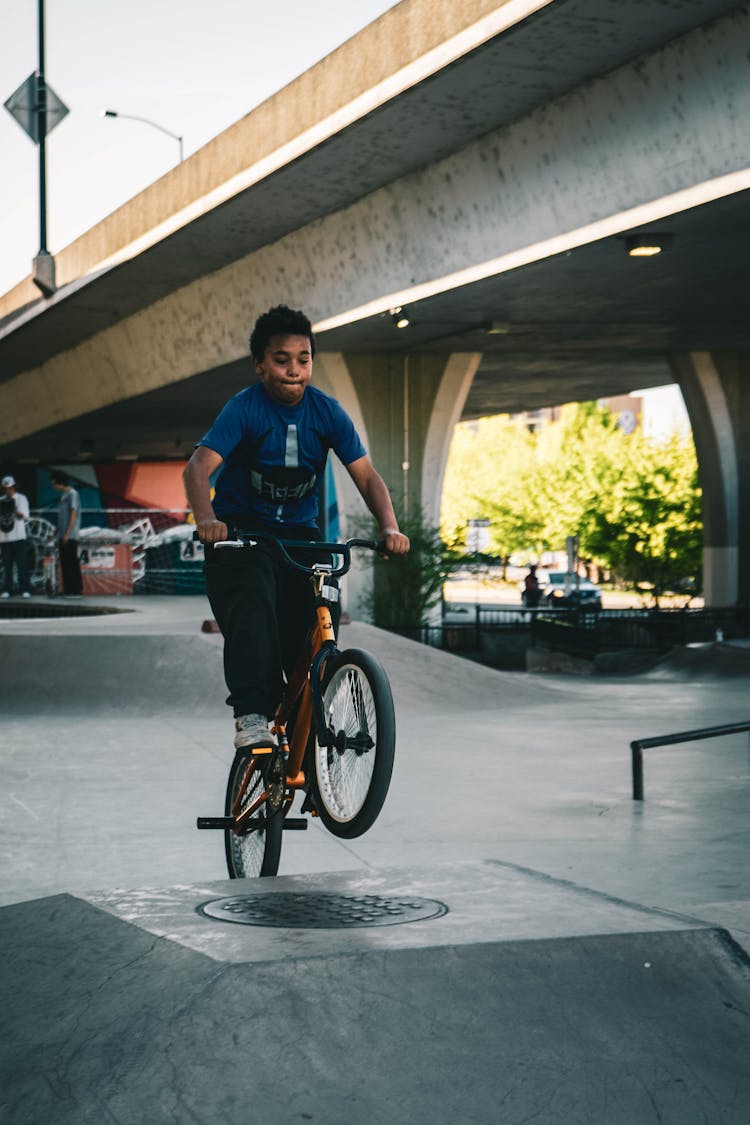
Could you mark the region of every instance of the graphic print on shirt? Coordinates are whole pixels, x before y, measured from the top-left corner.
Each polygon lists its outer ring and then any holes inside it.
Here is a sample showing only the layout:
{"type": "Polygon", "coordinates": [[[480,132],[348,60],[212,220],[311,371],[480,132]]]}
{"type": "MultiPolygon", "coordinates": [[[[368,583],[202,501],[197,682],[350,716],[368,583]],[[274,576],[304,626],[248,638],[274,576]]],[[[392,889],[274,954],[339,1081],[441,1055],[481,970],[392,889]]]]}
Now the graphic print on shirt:
{"type": "Polygon", "coordinates": [[[287,429],[285,447],[285,462],[283,466],[271,467],[258,467],[255,458],[270,431],[266,432],[251,448],[249,470],[251,487],[254,493],[263,499],[278,505],[277,517],[280,518],[283,505],[303,498],[313,491],[318,479],[319,468],[307,468],[299,465],[299,448],[297,428],[296,424],[288,424],[287,429]]]}

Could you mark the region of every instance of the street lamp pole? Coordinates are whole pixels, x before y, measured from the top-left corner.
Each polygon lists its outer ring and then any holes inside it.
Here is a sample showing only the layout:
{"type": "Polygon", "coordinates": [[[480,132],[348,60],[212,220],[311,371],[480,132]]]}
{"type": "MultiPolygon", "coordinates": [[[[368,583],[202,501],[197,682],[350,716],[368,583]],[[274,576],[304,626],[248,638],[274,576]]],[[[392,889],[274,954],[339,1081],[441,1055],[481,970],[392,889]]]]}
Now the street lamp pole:
{"type": "Polygon", "coordinates": [[[103,111],[103,116],[113,118],[121,118],[140,122],[151,126],[166,134],[178,142],[179,148],[179,162],[183,162],[183,137],[178,135],[155,122],[140,116],[125,114],[108,109],[103,111]]]}
{"type": "Polygon", "coordinates": [[[39,0],[38,7],[38,38],[39,56],[37,94],[37,104],[39,143],[39,176],[40,198],[40,243],[39,254],[48,254],[47,243],[47,227],[46,146],[47,122],[47,99],[45,79],[45,29],[44,0],[39,0]]]}
{"type": "Polygon", "coordinates": [[[47,203],[46,138],[67,114],[69,110],[47,83],[45,72],[45,15],[44,0],[38,0],[38,42],[39,62],[38,69],[29,76],[4,103],[4,106],[39,149],[39,191],[40,245],[38,253],[33,262],[32,280],[47,298],[56,292],[55,262],[47,247],[47,203]]]}
{"type": "Polygon", "coordinates": [[[37,96],[36,101],[39,159],[39,206],[40,244],[38,253],[33,263],[34,269],[33,280],[45,296],[50,296],[56,290],[55,267],[54,258],[49,254],[47,243],[47,186],[46,163],[46,139],[48,131],[47,114],[48,106],[47,89],[45,77],[45,21],[44,0],[38,0],[38,46],[39,56],[37,78],[37,96]]]}

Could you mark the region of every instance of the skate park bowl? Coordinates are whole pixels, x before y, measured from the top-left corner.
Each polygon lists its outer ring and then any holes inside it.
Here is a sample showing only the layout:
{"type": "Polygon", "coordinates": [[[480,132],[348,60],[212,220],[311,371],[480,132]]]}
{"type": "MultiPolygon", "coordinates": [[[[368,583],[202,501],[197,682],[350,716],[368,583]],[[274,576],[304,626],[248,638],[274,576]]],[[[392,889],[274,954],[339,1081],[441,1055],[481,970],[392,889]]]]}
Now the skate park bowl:
{"type": "Polygon", "coordinates": [[[199,631],[207,607],[196,604],[74,621],[4,623],[0,646],[4,858],[0,923],[6,1030],[0,1055],[0,1108],[8,1122],[180,1121],[373,1123],[470,1122],[744,1123],[748,1120],[747,1013],[750,1006],[747,740],[729,740],[650,760],[647,800],[636,810],[630,795],[629,740],[743,716],[746,679],[671,670],[613,681],[498,672],[357,623],[343,628],[341,642],[374,650],[392,677],[398,718],[397,764],[388,801],[375,827],[358,841],[337,841],[315,823],[307,832],[285,834],[279,878],[232,881],[225,879],[220,833],[196,833],[195,815],[221,812],[232,734],[222,675],[220,638],[199,631]]]}

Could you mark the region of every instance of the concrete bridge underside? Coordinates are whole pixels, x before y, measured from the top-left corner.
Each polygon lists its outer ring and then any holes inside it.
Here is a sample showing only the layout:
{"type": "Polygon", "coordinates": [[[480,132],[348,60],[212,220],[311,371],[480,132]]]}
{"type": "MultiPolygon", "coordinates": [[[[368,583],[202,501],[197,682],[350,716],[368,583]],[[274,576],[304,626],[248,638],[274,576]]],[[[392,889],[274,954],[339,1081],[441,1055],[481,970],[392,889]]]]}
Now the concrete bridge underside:
{"type": "Polygon", "coordinates": [[[458,418],[612,394],[678,379],[693,422],[706,502],[706,593],[713,604],[735,601],[750,558],[750,498],[743,449],[750,447],[750,324],[743,285],[750,246],[748,151],[750,147],[750,5],[707,0],[649,4],[648,21],[638,0],[601,5],[601,0],[472,1],[442,6],[407,0],[57,257],[59,293],[41,301],[29,281],[0,300],[0,436],[4,459],[76,460],[85,446],[96,457],[184,457],[223,401],[248,380],[247,332],[255,313],[280,300],[306,308],[318,328],[320,385],[338,395],[356,418],[389,485],[436,514],[450,430],[458,418]],[[627,258],[623,238],[649,229],[671,234],[672,250],[648,261],[627,258]],[[400,333],[387,312],[395,304],[407,306],[412,324],[400,333]]]}

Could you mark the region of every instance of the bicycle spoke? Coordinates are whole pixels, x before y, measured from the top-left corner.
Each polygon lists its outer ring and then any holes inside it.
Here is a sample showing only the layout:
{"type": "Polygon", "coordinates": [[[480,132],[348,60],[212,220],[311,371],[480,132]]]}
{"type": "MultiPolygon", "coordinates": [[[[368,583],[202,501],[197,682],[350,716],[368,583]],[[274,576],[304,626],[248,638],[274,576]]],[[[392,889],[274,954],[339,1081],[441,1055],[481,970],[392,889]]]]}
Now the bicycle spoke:
{"type": "Polygon", "coordinates": [[[366,752],[375,746],[377,735],[377,724],[374,701],[369,686],[357,667],[349,667],[336,672],[327,693],[326,706],[327,725],[333,737],[333,746],[326,749],[321,781],[329,811],[338,819],[349,820],[359,812],[370,789],[374,760],[374,756],[366,752]]]}
{"type": "Polygon", "coordinates": [[[227,797],[228,811],[236,818],[246,811],[247,819],[242,825],[240,834],[228,829],[225,834],[227,862],[230,877],[249,878],[267,874],[275,874],[278,867],[280,846],[281,820],[274,817],[269,822],[266,782],[259,767],[251,768],[253,758],[249,755],[236,761],[230,776],[227,797]]]}

